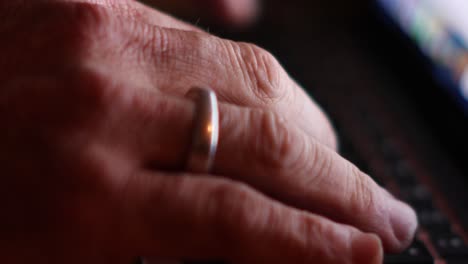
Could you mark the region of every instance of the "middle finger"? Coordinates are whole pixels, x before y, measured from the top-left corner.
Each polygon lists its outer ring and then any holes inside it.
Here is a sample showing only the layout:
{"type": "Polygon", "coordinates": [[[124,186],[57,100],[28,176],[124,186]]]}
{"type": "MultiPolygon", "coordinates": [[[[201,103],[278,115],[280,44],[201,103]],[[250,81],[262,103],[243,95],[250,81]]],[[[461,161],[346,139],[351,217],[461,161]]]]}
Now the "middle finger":
{"type": "Polygon", "coordinates": [[[214,172],[220,175],[225,175],[247,183],[273,197],[286,203],[302,209],[323,215],[338,222],[355,226],[366,232],[377,233],[382,239],[385,248],[391,252],[398,252],[408,245],[412,238],[417,225],[416,216],[412,209],[405,204],[395,199],[358,168],[296,127],[294,124],[272,112],[255,109],[238,109],[226,107],[221,110],[220,141],[214,172]]]}

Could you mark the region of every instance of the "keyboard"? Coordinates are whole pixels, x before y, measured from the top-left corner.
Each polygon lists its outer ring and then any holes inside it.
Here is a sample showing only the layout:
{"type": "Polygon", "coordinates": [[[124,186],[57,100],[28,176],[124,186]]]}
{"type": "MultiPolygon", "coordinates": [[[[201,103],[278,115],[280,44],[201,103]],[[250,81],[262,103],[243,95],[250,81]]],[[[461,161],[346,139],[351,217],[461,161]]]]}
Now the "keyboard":
{"type": "Polygon", "coordinates": [[[341,155],[354,163],[362,170],[373,177],[375,181],[392,192],[395,196],[411,205],[417,213],[420,226],[414,241],[403,253],[394,255],[385,255],[384,264],[418,264],[445,263],[449,264],[468,263],[468,246],[462,236],[463,232],[460,226],[446,213],[451,208],[444,208],[443,204],[437,199],[437,195],[418,173],[418,164],[413,165],[412,160],[405,157],[405,153],[393,139],[385,136],[390,133],[383,133],[383,129],[376,126],[379,122],[373,120],[368,111],[355,110],[354,115],[347,113],[348,117],[352,116],[354,124],[358,123],[366,130],[365,137],[367,153],[371,153],[372,158],[362,156],[362,146],[359,141],[363,135],[356,137],[357,133],[352,133],[348,127],[346,135],[341,134],[341,155]],[[354,143],[347,138],[348,133],[355,134],[354,143]],[[356,149],[360,147],[361,151],[356,149]]]}

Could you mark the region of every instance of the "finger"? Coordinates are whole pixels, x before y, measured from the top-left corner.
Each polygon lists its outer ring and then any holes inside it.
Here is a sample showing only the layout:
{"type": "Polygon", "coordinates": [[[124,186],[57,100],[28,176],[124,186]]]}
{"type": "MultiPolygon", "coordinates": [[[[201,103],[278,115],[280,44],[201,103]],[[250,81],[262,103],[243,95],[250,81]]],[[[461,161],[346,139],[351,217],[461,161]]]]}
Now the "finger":
{"type": "Polygon", "coordinates": [[[237,179],[246,182],[268,194],[282,201],[300,208],[324,215],[336,221],[355,226],[366,232],[372,232],[377,234],[382,238],[384,246],[388,251],[395,252],[402,250],[411,242],[417,225],[416,217],[414,211],[404,204],[390,196],[367,175],[333,151],[310,138],[293,124],[273,113],[255,110],[249,110],[242,112],[236,109],[225,109],[222,113],[220,144],[216,161],[215,172],[222,175],[231,175],[237,179]]]}
{"type": "MultiPolygon", "coordinates": [[[[407,246],[412,238],[417,224],[414,212],[408,207],[390,196],[366,175],[334,152],[313,140],[300,130],[272,113],[256,109],[240,108],[232,105],[220,104],[220,141],[214,169],[216,174],[227,176],[239,181],[244,182],[279,200],[296,207],[324,215],[336,221],[355,226],[366,232],[376,233],[382,238],[384,246],[390,251],[398,251],[407,246]]],[[[126,115],[119,113],[119,117],[124,118],[127,134],[116,142],[131,138],[132,155],[146,161],[143,165],[155,163],[157,168],[183,168],[186,158],[185,154],[190,143],[193,114],[193,103],[180,99],[161,98],[149,89],[144,95],[136,94],[132,104],[121,107],[126,115]],[[133,128],[129,133],[127,127],[133,128]]],[[[123,129],[116,128],[111,131],[119,131],[123,129]]]]}
{"type": "Polygon", "coordinates": [[[174,14],[183,15],[187,17],[202,17],[215,19],[219,22],[223,22],[229,25],[239,27],[244,27],[252,24],[258,16],[260,4],[258,0],[175,0],[171,1],[157,0],[145,0],[144,2],[148,3],[174,14]]]}
{"type": "Polygon", "coordinates": [[[324,218],[287,207],[267,198],[245,185],[224,179],[205,176],[181,175],[162,175],[148,172],[134,175],[130,178],[125,190],[126,209],[125,226],[128,227],[125,240],[131,242],[132,248],[137,254],[158,256],[163,258],[212,259],[223,259],[240,263],[382,263],[382,254],[379,241],[375,236],[362,233],[354,228],[334,223],[324,218]]]}
{"type": "Polygon", "coordinates": [[[211,87],[218,95],[221,101],[237,105],[274,111],[285,118],[293,121],[310,136],[315,138],[332,149],[336,149],[336,137],[329,121],[325,114],[297,83],[293,81],[271,54],[259,48],[249,44],[241,44],[223,40],[206,34],[200,34],[170,30],[153,27],[140,31],[145,32],[146,37],[139,37],[136,45],[143,47],[135,49],[143,53],[139,56],[143,61],[141,71],[145,76],[153,76],[149,81],[151,85],[167,93],[180,96],[185,94],[189,88],[194,86],[211,87]],[[153,38],[147,36],[157,36],[157,40],[153,38]]]}

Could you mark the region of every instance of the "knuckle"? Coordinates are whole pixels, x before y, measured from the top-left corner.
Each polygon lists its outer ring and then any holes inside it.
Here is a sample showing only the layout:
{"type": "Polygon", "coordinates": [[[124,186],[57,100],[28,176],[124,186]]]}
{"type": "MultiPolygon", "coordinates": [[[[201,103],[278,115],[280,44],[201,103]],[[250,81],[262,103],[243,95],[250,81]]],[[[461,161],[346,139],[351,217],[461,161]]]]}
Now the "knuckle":
{"type": "Polygon", "coordinates": [[[40,115],[46,118],[55,123],[52,127],[60,124],[62,129],[56,132],[68,135],[82,132],[103,127],[109,124],[101,121],[119,106],[121,99],[121,89],[117,89],[117,85],[113,84],[106,75],[92,70],[79,69],[75,72],[58,77],[54,82],[54,87],[47,87],[47,95],[42,94],[40,98],[49,97],[44,101],[50,104],[42,108],[40,115]]]}
{"type": "Polygon", "coordinates": [[[255,110],[250,111],[249,126],[255,127],[254,131],[258,131],[255,136],[253,144],[251,146],[255,155],[266,168],[270,168],[275,171],[280,171],[285,169],[289,170],[298,166],[304,153],[303,154],[304,145],[300,143],[296,134],[290,127],[285,120],[275,113],[267,111],[255,110]]]}
{"type": "Polygon", "coordinates": [[[300,222],[299,227],[299,232],[301,235],[302,240],[298,241],[300,246],[304,252],[305,258],[309,258],[313,262],[318,260],[330,262],[331,260],[336,259],[342,252],[338,249],[343,248],[341,244],[344,239],[342,230],[335,225],[319,217],[308,217],[304,216],[305,220],[300,222]]]}
{"type": "Polygon", "coordinates": [[[348,190],[349,198],[352,207],[351,210],[357,212],[375,212],[376,207],[375,192],[370,178],[361,172],[355,165],[349,164],[348,168],[350,177],[349,178],[348,190]]]}
{"type": "Polygon", "coordinates": [[[219,184],[213,191],[212,197],[214,197],[216,202],[215,219],[220,219],[230,227],[231,225],[228,223],[240,221],[246,223],[247,214],[246,205],[250,204],[250,199],[248,193],[247,188],[243,187],[236,189],[229,184],[219,184]]]}
{"type": "Polygon", "coordinates": [[[91,53],[89,51],[100,39],[100,35],[109,34],[105,29],[109,17],[106,9],[96,4],[48,1],[39,1],[17,15],[21,17],[21,22],[15,25],[12,30],[16,31],[15,37],[19,43],[23,38],[34,39],[32,42],[21,42],[24,47],[22,51],[44,63],[52,59],[64,61],[75,60],[91,53]]]}
{"type": "Polygon", "coordinates": [[[125,101],[133,90],[129,89],[122,89],[119,83],[113,81],[111,77],[106,74],[95,69],[91,69],[83,68],[75,75],[77,76],[71,77],[76,80],[70,90],[71,99],[76,102],[81,109],[86,109],[88,113],[91,112],[98,114],[105,114],[109,111],[118,109],[125,101]]]}
{"type": "MultiPolygon", "coordinates": [[[[77,3],[53,1],[33,1],[27,4],[27,8],[19,8],[12,17],[6,18],[10,21],[1,30],[6,30],[5,34],[11,35],[11,43],[22,46],[23,48],[13,47],[13,53],[12,57],[19,57],[19,63],[28,63],[25,58],[36,60],[44,64],[53,60],[61,59],[61,62],[75,58],[79,58],[83,53],[83,48],[88,47],[97,40],[95,32],[103,28],[105,9],[94,4],[84,3],[77,3]]],[[[48,67],[57,66],[57,60],[53,64],[48,67]]]]}
{"type": "MultiPolygon", "coordinates": [[[[134,42],[127,40],[127,50],[135,51],[138,62],[147,65],[151,65],[156,64],[165,69],[172,69],[177,72],[178,71],[185,73],[180,76],[181,80],[197,80],[198,86],[212,86],[205,83],[208,78],[219,78],[215,71],[200,71],[200,69],[213,69],[213,64],[219,62],[219,57],[216,57],[216,62],[209,59],[213,58],[213,49],[216,49],[219,41],[216,37],[198,33],[150,25],[142,23],[137,23],[131,35],[136,36],[134,42]]],[[[171,93],[175,93],[171,86],[164,85],[158,88],[171,93]]]]}
{"type": "Polygon", "coordinates": [[[252,44],[244,43],[230,43],[235,46],[237,60],[241,68],[245,80],[250,88],[250,92],[264,104],[266,105],[270,105],[274,104],[284,97],[286,96],[288,86],[283,84],[284,73],[282,67],[274,56],[266,50],[252,44]]]}
{"type": "Polygon", "coordinates": [[[316,219],[312,219],[305,217],[307,216],[302,215],[304,219],[302,219],[296,223],[297,228],[295,234],[295,239],[293,245],[296,248],[300,248],[304,255],[300,257],[307,259],[312,255],[320,259],[320,254],[324,254],[323,253],[318,246],[317,248],[317,242],[323,241],[327,241],[327,239],[323,237],[323,229],[321,224],[316,219]],[[311,249],[316,252],[310,252],[311,249]]]}
{"type": "Polygon", "coordinates": [[[315,141],[311,149],[312,149],[311,154],[309,158],[314,174],[308,179],[307,186],[315,186],[313,185],[319,186],[321,180],[327,179],[331,174],[332,176],[332,171],[334,167],[334,160],[333,156],[329,154],[325,148],[315,141]]]}
{"type": "Polygon", "coordinates": [[[80,142],[81,137],[90,133],[99,133],[105,129],[111,124],[108,118],[112,116],[114,112],[120,111],[121,96],[120,91],[123,90],[111,83],[105,75],[92,71],[88,71],[80,70],[80,72],[76,72],[72,75],[60,81],[64,87],[56,87],[52,93],[58,103],[53,103],[48,107],[51,112],[51,116],[55,117],[55,123],[60,124],[60,129],[56,130],[57,135],[56,137],[60,142],[69,140],[75,142],[80,142]]]}
{"type": "Polygon", "coordinates": [[[111,25],[109,12],[106,8],[96,4],[84,3],[73,3],[68,6],[67,11],[69,19],[64,24],[69,33],[66,36],[66,40],[69,40],[71,48],[81,56],[88,55],[87,53],[94,48],[94,46],[109,34],[109,29],[111,25]]]}
{"type": "Polygon", "coordinates": [[[99,27],[103,25],[108,15],[107,8],[104,7],[97,4],[87,3],[71,3],[70,6],[70,12],[72,12],[72,16],[73,20],[77,23],[82,26],[80,27],[77,25],[79,29],[91,29],[95,27],[99,27]]]}
{"type": "Polygon", "coordinates": [[[69,132],[83,128],[84,123],[94,120],[97,115],[102,115],[103,105],[112,105],[111,94],[111,90],[105,77],[95,72],[79,70],[74,72],[55,76],[38,76],[29,80],[13,80],[9,88],[12,92],[6,97],[8,104],[12,107],[18,108],[18,112],[34,124],[44,133],[54,133],[55,136],[47,137],[51,140],[60,138],[59,134],[69,135],[69,132]]]}
{"type": "MultiPolygon", "coordinates": [[[[136,39],[137,43],[133,43],[129,42],[127,46],[137,46],[138,50],[137,52],[140,56],[139,61],[145,62],[149,58],[154,61],[158,62],[163,61],[167,61],[169,56],[184,56],[185,52],[181,49],[175,50],[177,46],[173,45],[170,35],[169,30],[164,28],[151,26],[144,24],[139,24],[135,31],[139,30],[144,37],[142,38],[136,39]]],[[[127,50],[132,50],[131,48],[127,50]]]]}
{"type": "Polygon", "coordinates": [[[95,39],[99,32],[104,33],[108,25],[109,15],[107,9],[97,4],[77,2],[73,3],[51,3],[44,7],[46,9],[48,25],[54,28],[45,30],[47,30],[61,34],[65,41],[70,40],[71,44],[75,43],[80,44],[86,43],[86,44],[95,39]]]}
{"type": "Polygon", "coordinates": [[[216,223],[212,226],[219,228],[216,233],[220,235],[222,240],[237,248],[239,243],[246,240],[246,236],[250,236],[254,231],[257,232],[265,228],[269,214],[269,207],[259,203],[259,200],[253,197],[251,189],[246,185],[237,183],[235,188],[231,183],[223,183],[213,190],[211,197],[215,198],[211,201],[215,203],[213,212],[214,214],[213,218],[216,223]]]}

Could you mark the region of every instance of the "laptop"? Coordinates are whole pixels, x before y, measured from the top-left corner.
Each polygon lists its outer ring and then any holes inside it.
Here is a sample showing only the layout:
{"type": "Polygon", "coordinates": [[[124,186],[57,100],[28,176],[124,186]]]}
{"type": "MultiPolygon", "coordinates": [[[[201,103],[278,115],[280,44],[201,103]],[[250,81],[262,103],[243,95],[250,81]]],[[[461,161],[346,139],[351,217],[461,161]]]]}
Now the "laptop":
{"type": "Polygon", "coordinates": [[[265,3],[264,17],[256,27],[246,32],[233,34],[222,30],[214,30],[217,34],[237,40],[254,42],[274,53],[289,72],[328,112],[339,133],[341,154],[356,164],[396,196],[413,206],[419,218],[420,227],[414,242],[405,252],[397,255],[386,255],[384,263],[415,264],[443,263],[454,264],[468,263],[468,24],[468,0],[369,0],[355,1],[333,0],[299,0],[289,1],[271,0],[265,3]]]}

